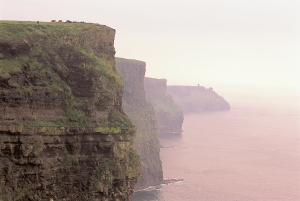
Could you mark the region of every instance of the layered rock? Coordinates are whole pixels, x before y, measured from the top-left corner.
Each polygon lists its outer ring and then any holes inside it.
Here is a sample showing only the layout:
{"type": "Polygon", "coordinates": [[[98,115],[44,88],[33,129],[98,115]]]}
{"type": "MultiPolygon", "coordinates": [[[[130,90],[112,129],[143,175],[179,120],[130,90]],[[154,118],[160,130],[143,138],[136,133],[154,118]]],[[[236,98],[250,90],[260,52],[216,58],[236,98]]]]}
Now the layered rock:
{"type": "Polygon", "coordinates": [[[135,187],[136,190],[158,184],[163,182],[163,175],[161,161],[159,156],[160,146],[157,134],[158,134],[154,110],[151,103],[147,102],[145,98],[144,81],[146,63],[141,61],[132,60],[120,58],[116,58],[116,69],[123,79],[124,85],[123,102],[122,102],[124,111],[136,126],[137,130],[134,142],[134,146],[140,156],[141,166],[141,174],[135,187]]]}
{"type": "Polygon", "coordinates": [[[115,68],[114,53],[114,42],[115,30],[102,25],[79,23],[66,23],[0,22],[0,193],[0,200],[15,201],[33,201],[66,200],[130,200],[133,189],[140,171],[139,157],[133,148],[133,142],[135,129],[131,122],[122,110],[122,97],[123,83],[115,68]]]}
{"type": "Polygon", "coordinates": [[[169,86],[167,87],[168,93],[169,93],[173,96],[174,100],[174,102],[180,106],[186,114],[186,112],[211,111],[215,111],[230,110],[230,106],[228,102],[222,97],[215,92],[212,88],[206,88],[202,86],[169,86]]]}
{"type": "Polygon", "coordinates": [[[167,93],[167,79],[162,79],[148,78],[146,77],[144,81],[145,90],[146,94],[146,99],[153,104],[154,109],[157,120],[158,129],[159,133],[182,133],[182,125],[184,117],[183,118],[183,113],[180,107],[174,103],[173,99],[171,95],[167,93]]]}

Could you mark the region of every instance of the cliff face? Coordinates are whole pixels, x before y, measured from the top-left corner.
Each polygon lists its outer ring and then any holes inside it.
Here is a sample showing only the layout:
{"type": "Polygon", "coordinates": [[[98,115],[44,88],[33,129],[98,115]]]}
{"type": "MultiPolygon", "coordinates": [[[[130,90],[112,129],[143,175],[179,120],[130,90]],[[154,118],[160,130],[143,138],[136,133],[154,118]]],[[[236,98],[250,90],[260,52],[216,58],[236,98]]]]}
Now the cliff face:
{"type": "Polygon", "coordinates": [[[183,113],[179,106],[175,104],[171,95],[167,93],[167,80],[163,79],[148,78],[146,77],[144,81],[145,90],[146,94],[146,99],[153,104],[153,105],[157,119],[158,129],[159,133],[182,133],[183,113]]]}
{"type": "Polygon", "coordinates": [[[167,91],[172,95],[174,99],[174,102],[180,106],[183,110],[185,112],[210,111],[229,110],[230,110],[230,106],[228,102],[222,97],[215,92],[212,88],[206,88],[202,86],[168,86],[167,91]]]}
{"type": "Polygon", "coordinates": [[[126,59],[116,58],[116,67],[123,80],[124,84],[123,102],[122,102],[124,111],[136,126],[137,130],[134,142],[134,146],[140,156],[141,166],[141,175],[138,179],[138,182],[135,187],[136,190],[144,188],[161,183],[163,180],[163,176],[162,167],[159,155],[160,145],[157,134],[157,129],[155,113],[151,103],[147,102],[145,98],[144,81],[146,63],[139,61],[126,59]]]}
{"type": "Polygon", "coordinates": [[[121,108],[123,84],[115,69],[114,55],[115,51],[113,47],[115,30],[102,25],[78,23],[55,23],[11,22],[0,22],[0,192],[0,200],[15,201],[36,200],[49,201],[51,197],[55,200],[129,200],[139,173],[139,159],[133,148],[134,127],[121,108]]]}

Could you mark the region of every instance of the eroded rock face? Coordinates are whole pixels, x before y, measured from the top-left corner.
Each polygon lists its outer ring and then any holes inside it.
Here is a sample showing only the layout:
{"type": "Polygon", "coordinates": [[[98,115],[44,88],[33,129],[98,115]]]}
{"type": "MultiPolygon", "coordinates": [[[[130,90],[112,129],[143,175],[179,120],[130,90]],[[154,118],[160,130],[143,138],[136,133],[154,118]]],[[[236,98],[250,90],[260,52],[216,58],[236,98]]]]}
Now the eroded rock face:
{"type": "Polygon", "coordinates": [[[173,99],[171,95],[167,93],[167,80],[165,79],[148,78],[146,77],[144,81],[145,91],[147,100],[152,103],[154,108],[157,119],[158,129],[159,133],[182,133],[182,125],[184,117],[183,118],[183,113],[180,107],[174,103],[173,99]]]}
{"type": "Polygon", "coordinates": [[[172,95],[174,99],[174,102],[180,106],[183,110],[186,113],[190,112],[213,111],[217,111],[230,110],[230,106],[228,102],[222,97],[215,92],[212,88],[206,88],[202,86],[168,86],[167,91],[172,95]]]}
{"type": "Polygon", "coordinates": [[[122,110],[122,96],[123,84],[120,77],[116,72],[114,57],[115,51],[113,47],[115,30],[105,26],[92,24],[39,23],[25,22],[21,24],[13,22],[9,23],[0,22],[0,148],[0,200],[15,201],[33,201],[66,200],[130,200],[140,169],[139,157],[133,148],[133,143],[135,128],[122,110]]]}
{"type": "Polygon", "coordinates": [[[134,142],[134,146],[140,156],[141,166],[141,175],[138,179],[138,182],[135,187],[135,190],[137,190],[162,183],[163,179],[163,175],[161,161],[159,156],[160,146],[158,138],[157,124],[154,110],[151,104],[145,100],[144,80],[146,63],[141,61],[132,60],[120,58],[116,58],[116,69],[121,76],[124,83],[123,104],[123,108],[125,112],[136,126],[137,130],[134,142]]]}

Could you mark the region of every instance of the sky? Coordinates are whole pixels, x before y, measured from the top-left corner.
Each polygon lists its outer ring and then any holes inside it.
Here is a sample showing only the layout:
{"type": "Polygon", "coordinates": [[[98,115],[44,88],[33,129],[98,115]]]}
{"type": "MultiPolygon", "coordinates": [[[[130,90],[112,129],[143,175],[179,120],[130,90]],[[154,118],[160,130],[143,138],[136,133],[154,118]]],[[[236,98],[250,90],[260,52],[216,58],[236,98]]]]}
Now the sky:
{"type": "Polygon", "coordinates": [[[206,87],[212,87],[219,93],[250,91],[275,92],[279,91],[300,94],[300,4],[298,0],[151,0],[91,0],[87,1],[79,0],[54,0],[50,1],[42,0],[0,0],[0,20],[16,20],[49,21],[53,19],[85,21],[103,24],[116,29],[115,48],[117,57],[140,60],[147,63],[147,69],[146,76],[157,78],[166,78],[169,85],[195,85],[199,84],[206,87]]]}

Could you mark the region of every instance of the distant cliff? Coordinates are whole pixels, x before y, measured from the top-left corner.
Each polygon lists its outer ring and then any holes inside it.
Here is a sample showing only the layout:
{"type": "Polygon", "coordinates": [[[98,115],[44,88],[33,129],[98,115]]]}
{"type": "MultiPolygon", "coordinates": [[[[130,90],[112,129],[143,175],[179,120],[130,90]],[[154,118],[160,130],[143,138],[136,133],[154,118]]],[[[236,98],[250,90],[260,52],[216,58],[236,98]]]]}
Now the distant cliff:
{"type": "Polygon", "coordinates": [[[0,200],[11,201],[49,201],[51,197],[55,200],[75,201],[86,200],[96,201],[113,200],[130,200],[133,189],[140,172],[139,158],[133,147],[133,141],[135,129],[131,122],[122,110],[122,100],[123,82],[115,70],[114,45],[115,30],[103,25],[79,23],[62,23],[10,22],[0,21],[0,200]]]}
{"type": "Polygon", "coordinates": [[[146,99],[153,104],[153,105],[157,119],[158,129],[159,133],[182,133],[183,113],[180,107],[174,103],[173,99],[171,95],[167,93],[167,79],[163,79],[147,78],[146,76],[144,83],[146,95],[146,99]]]}
{"type": "Polygon", "coordinates": [[[228,102],[222,97],[215,92],[212,88],[206,88],[202,86],[168,86],[167,91],[172,95],[174,99],[174,102],[180,106],[183,110],[185,112],[210,111],[229,110],[230,110],[230,106],[228,102]]]}
{"type": "Polygon", "coordinates": [[[136,136],[134,142],[134,146],[140,156],[141,166],[141,175],[138,179],[138,182],[135,187],[136,190],[158,184],[163,182],[163,175],[161,161],[159,156],[160,146],[158,138],[157,124],[154,110],[151,103],[147,102],[145,98],[144,79],[146,68],[145,62],[120,58],[116,58],[116,69],[123,79],[124,85],[123,101],[122,104],[125,112],[137,128],[136,136]]]}

